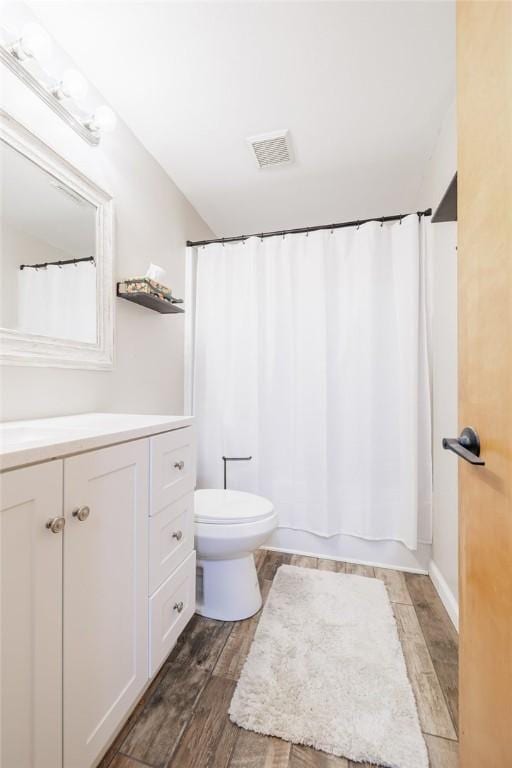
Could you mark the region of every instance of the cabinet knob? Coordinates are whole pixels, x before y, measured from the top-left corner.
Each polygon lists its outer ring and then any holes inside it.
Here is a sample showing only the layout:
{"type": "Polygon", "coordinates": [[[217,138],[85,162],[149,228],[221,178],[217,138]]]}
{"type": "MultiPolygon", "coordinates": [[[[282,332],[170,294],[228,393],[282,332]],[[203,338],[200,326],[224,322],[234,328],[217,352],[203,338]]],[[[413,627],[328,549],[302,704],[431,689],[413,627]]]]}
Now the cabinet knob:
{"type": "Polygon", "coordinates": [[[172,533],[172,538],[175,538],[178,542],[182,539],[183,535],[183,532],[180,530],[178,530],[172,533]]]}
{"type": "Polygon", "coordinates": [[[179,469],[177,470],[182,471],[184,468],[185,464],[183,460],[181,460],[179,461],[174,463],[174,468],[179,469]]]}
{"type": "Polygon", "coordinates": [[[77,518],[77,520],[81,522],[86,521],[90,514],[90,508],[87,506],[83,506],[73,510],[72,515],[73,517],[77,518]]]}
{"type": "Polygon", "coordinates": [[[184,603],[181,601],[176,603],[175,603],[173,607],[178,613],[181,613],[184,607],[184,603]]]}
{"type": "Polygon", "coordinates": [[[46,524],[46,528],[50,530],[52,533],[56,534],[61,533],[64,529],[66,521],[64,517],[56,517],[49,520],[46,524]]]}

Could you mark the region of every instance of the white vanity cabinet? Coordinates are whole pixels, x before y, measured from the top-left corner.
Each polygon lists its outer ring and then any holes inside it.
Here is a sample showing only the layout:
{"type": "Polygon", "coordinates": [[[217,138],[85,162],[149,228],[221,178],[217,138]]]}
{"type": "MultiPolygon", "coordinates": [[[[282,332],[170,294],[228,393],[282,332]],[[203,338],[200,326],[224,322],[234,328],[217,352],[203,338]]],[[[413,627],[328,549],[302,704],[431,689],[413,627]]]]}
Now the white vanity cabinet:
{"type": "Polygon", "coordinates": [[[195,610],[195,553],[193,549],[193,488],[195,481],[195,447],[190,418],[146,417],[145,427],[125,428],[98,436],[103,421],[111,415],[91,414],[74,418],[87,424],[90,435],[73,444],[65,440],[50,445],[48,452],[24,441],[18,459],[2,449],[0,459],[9,465],[0,476],[0,630],[0,768],[94,768],[170,650],[195,610]],[[17,468],[29,451],[41,458],[40,464],[17,468]],[[154,479],[173,488],[170,493],[156,487],[154,479]]]}

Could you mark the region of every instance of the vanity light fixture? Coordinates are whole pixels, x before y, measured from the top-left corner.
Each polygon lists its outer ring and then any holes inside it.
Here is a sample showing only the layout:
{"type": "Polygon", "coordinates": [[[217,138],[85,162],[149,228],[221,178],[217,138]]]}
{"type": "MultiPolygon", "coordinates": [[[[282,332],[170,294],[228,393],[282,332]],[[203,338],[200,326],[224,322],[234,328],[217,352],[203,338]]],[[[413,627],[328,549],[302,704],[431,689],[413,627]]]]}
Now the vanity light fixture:
{"type": "Polygon", "coordinates": [[[85,119],[75,114],[65,102],[71,100],[76,103],[85,97],[88,89],[88,83],[81,73],[74,69],[67,69],[56,84],[48,86],[48,82],[55,83],[55,79],[45,72],[41,64],[52,55],[52,40],[46,31],[38,24],[30,22],[24,26],[21,33],[13,43],[0,43],[0,60],[23,82],[28,86],[57,114],[86,141],[92,145],[99,145],[101,134],[113,131],[116,125],[117,119],[113,110],[105,105],[97,107],[89,118],[85,119]],[[37,60],[45,82],[40,79],[30,70],[30,60],[37,60]]]}
{"type": "Polygon", "coordinates": [[[62,184],[58,180],[50,181],[50,185],[54,188],[71,199],[77,204],[83,206],[89,204],[87,200],[72,190],[68,187],[62,184]]]}

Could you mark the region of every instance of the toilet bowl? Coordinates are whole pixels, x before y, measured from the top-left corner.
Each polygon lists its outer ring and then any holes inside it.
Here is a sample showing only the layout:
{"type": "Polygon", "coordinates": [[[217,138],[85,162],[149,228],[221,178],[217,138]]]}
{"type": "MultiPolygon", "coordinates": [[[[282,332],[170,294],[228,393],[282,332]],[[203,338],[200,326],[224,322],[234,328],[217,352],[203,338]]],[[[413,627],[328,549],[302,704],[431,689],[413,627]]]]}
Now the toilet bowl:
{"type": "Polygon", "coordinates": [[[240,620],[250,617],[260,609],[262,601],[253,555],[254,551],[263,544],[277,526],[277,515],[271,502],[262,497],[245,492],[230,490],[207,489],[195,491],[195,544],[197,552],[197,599],[196,612],[206,617],[228,621],[240,620]]]}

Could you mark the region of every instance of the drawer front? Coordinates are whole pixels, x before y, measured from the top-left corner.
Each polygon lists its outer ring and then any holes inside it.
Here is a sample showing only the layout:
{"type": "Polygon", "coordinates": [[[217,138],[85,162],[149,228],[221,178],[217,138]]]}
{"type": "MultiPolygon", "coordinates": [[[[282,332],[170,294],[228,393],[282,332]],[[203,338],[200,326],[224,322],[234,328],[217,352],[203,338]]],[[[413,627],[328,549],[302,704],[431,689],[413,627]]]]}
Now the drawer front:
{"type": "Polygon", "coordinates": [[[195,611],[196,559],[194,550],[173,574],[159,588],[150,598],[150,677],[153,677],[174,646],[178,638],[195,611]]]}
{"type": "Polygon", "coordinates": [[[188,427],[154,436],[150,439],[151,451],[151,489],[150,514],[154,515],[171,503],[195,488],[195,461],[196,463],[194,433],[192,427],[188,427]]]}
{"type": "Polygon", "coordinates": [[[150,595],[165,581],[190,553],[194,547],[194,495],[192,491],[183,497],[165,507],[150,518],[149,571],[149,591],[150,595]]]}

